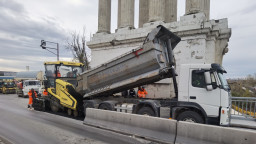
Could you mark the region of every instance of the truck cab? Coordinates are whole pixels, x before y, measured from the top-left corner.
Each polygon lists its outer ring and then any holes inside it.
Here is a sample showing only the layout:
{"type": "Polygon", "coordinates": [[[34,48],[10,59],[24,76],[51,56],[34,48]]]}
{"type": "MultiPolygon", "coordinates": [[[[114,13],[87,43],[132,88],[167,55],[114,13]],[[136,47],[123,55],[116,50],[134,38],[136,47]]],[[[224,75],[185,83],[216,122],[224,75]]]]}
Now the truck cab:
{"type": "Polygon", "coordinates": [[[45,74],[47,81],[47,87],[50,88],[50,87],[55,88],[56,86],[56,79],[59,79],[70,83],[74,86],[76,86],[77,82],[76,78],[78,74],[83,72],[83,66],[85,66],[81,63],[69,62],[62,61],[58,61],[56,62],[46,62],[44,63],[45,67],[45,74]]]}
{"type": "MultiPolygon", "coordinates": [[[[178,83],[179,83],[179,95],[178,99],[179,103],[183,103],[189,107],[189,105],[198,109],[191,111],[198,111],[197,112],[205,123],[220,125],[228,125],[230,120],[229,116],[230,102],[230,89],[228,84],[224,75],[225,75],[226,71],[218,64],[184,64],[180,66],[180,71],[178,83]]],[[[178,115],[177,119],[187,121],[192,121],[197,122],[196,118],[191,117],[189,118],[185,116],[178,115]]],[[[194,116],[197,117],[199,116],[194,116]]]]}
{"type": "Polygon", "coordinates": [[[23,90],[23,95],[24,97],[28,97],[28,93],[32,88],[36,91],[38,95],[41,95],[42,93],[42,89],[41,84],[39,80],[26,80],[24,81],[23,82],[23,87],[22,92],[23,90]]]}

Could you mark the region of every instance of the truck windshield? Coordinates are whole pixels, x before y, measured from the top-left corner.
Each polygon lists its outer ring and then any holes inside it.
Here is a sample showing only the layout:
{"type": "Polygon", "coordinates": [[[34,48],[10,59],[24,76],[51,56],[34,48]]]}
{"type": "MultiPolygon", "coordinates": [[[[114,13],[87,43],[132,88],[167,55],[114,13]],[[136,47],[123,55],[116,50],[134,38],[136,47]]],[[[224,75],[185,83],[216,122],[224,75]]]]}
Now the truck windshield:
{"type": "Polygon", "coordinates": [[[24,83],[26,84],[24,85],[28,85],[26,86],[31,85],[40,85],[40,82],[38,81],[28,81],[24,83]]]}
{"type": "Polygon", "coordinates": [[[3,84],[5,85],[5,86],[9,88],[14,87],[16,85],[12,82],[7,82],[3,84]]]}
{"type": "Polygon", "coordinates": [[[72,66],[62,65],[57,68],[58,70],[58,77],[64,77],[71,78],[71,77],[75,78],[77,75],[78,74],[82,72],[82,68],[77,66],[72,66]]]}
{"type": "Polygon", "coordinates": [[[218,72],[219,80],[220,78],[222,88],[226,90],[230,90],[230,88],[225,77],[223,73],[218,72]]]}

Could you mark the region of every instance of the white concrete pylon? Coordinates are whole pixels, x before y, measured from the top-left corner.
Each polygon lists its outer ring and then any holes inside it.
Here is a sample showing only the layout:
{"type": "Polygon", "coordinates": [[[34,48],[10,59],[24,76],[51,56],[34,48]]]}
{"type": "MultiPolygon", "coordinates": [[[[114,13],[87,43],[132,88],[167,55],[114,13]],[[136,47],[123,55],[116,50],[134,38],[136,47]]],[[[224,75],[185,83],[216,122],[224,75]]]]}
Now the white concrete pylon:
{"type": "Polygon", "coordinates": [[[121,13],[121,0],[118,0],[118,14],[117,27],[119,28],[120,27],[121,13]]]}
{"type": "Polygon", "coordinates": [[[110,33],[111,21],[111,0],[99,0],[98,17],[98,32],[96,33],[110,33]]]}
{"type": "Polygon", "coordinates": [[[135,1],[133,0],[119,0],[118,3],[119,1],[118,7],[119,5],[118,12],[119,12],[118,17],[119,18],[118,21],[118,28],[123,28],[127,27],[134,28],[134,11],[135,1]]]}
{"type": "Polygon", "coordinates": [[[139,3],[139,26],[140,28],[143,27],[143,24],[147,23],[149,19],[149,0],[140,0],[139,3]]]}
{"type": "Polygon", "coordinates": [[[201,12],[205,13],[207,20],[209,20],[210,16],[210,0],[186,0],[186,15],[193,14],[201,12]]]}
{"type": "Polygon", "coordinates": [[[177,0],[166,0],[165,5],[166,6],[165,9],[165,22],[168,23],[177,21],[177,0]]]}
{"type": "Polygon", "coordinates": [[[210,0],[204,0],[204,12],[208,21],[210,18],[210,0]]]}
{"type": "Polygon", "coordinates": [[[149,22],[160,21],[164,21],[165,19],[165,4],[166,0],[149,0],[149,22]]]}

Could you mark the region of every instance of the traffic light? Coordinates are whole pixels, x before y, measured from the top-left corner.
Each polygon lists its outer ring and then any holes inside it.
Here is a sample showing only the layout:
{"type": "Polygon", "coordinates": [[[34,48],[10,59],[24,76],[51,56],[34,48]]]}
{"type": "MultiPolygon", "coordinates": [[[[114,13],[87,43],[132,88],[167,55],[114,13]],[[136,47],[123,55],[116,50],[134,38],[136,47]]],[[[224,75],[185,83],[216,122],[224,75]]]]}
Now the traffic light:
{"type": "Polygon", "coordinates": [[[39,45],[43,48],[41,49],[46,49],[46,42],[43,40],[41,40],[41,45],[39,45]]]}

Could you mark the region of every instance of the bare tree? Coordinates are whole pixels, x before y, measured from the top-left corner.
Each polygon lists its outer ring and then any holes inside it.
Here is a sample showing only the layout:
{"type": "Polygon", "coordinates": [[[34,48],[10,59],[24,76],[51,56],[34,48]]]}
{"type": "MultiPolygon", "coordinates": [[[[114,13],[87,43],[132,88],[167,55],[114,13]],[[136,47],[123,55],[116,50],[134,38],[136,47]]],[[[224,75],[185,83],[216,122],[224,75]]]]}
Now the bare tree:
{"type": "Polygon", "coordinates": [[[87,46],[86,48],[86,43],[85,28],[83,28],[83,31],[81,36],[80,33],[74,32],[71,33],[71,40],[69,40],[68,39],[66,48],[70,50],[71,50],[72,53],[74,57],[74,59],[84,64],[85,65],[85,69],[89,70],[89,59],[90,55],[88,53],[87,46]]]}

